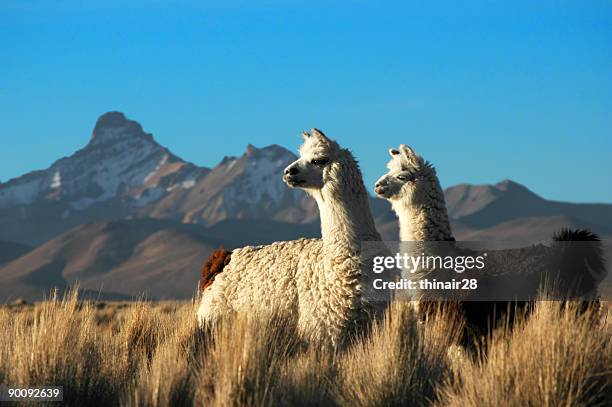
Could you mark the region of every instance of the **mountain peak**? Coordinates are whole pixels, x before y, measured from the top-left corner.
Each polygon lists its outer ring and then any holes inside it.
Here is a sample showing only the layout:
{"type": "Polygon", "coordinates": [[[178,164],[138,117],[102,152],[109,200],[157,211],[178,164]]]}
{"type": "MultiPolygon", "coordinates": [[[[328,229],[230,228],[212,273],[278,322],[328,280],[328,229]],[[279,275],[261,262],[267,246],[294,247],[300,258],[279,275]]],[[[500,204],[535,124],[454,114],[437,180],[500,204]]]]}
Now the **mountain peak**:
{"type": "Polygon", "coordinates": [[[500,191],[507,193],[521,194],[525,196],[529,196],[540,197],[525,186],[509,179],[506,179],[496,184],[495,183],[495,188],[500,191]]]}
{"type": "Polygon", "coordinates": [[[142,127],[138,122],[128,119],[122,112],[116,111],[111,111],[100,116],[96,122],[91,139],[90,144],[96,144],[114,140],[119,138],[136,137],[144,137],[152,140],[151,134],[145,133],[142,127]]]}
{"type": "Polygon", "coordinates": [[[218,166],[222,166],[236,160],[238,158],[234,156],[224,156],[220,163],[219,162],[218,166]]]}
{"type": "Polygon", "coordinates": [[[523,185],[509,179],[504,179],[496,184],[495,187],[502,189],[506,188],[513,188],[517,187],[521,188],[525,188],[523,185]]]}
{"type": "Polygon", "coordinates": [[[465,216],[471,215],[482,210],[495,202],[522,202],[522,203],[538,201],[543,199],[523,185],[509,179],[506,179],[493,185],[488,184],[482,185],[462,184],[445,189],[445,197],[450,217],[456,219],[465,216]]]}
{"type": "Polygon", "coordinates": [[[293,156],[296,156],[292,152],[285,148],[277,144],[272,144],[262,148],[262,150],[277,154],[289,154],[293,156]]]}
{"type": "Polygon", "coordinates": [[[293,160],[297,158],[294,154],[285,148],[276,144],[272,144],[264,147],[258,148],[252,145],[253,144],[248,144],[244,156],[250,159],[258,159],[275,160],[283,158],[289,157],[293,160]]]}
{"type": "Polygon", "coordinates": [[[249,143],[246,148],[246,156],[251,156],[256,153],[256,152],[260,150],[253,145],[249,143]]]}
{"type": "Polygon", "coordinates": [[[123,112],[117,111],[110,111],[105,113],[98,118],[96,123],[96,127],[102,126],[103,127],[107,126],[114,127],[120,126],[129,121],[128,120],[123,112]]]}

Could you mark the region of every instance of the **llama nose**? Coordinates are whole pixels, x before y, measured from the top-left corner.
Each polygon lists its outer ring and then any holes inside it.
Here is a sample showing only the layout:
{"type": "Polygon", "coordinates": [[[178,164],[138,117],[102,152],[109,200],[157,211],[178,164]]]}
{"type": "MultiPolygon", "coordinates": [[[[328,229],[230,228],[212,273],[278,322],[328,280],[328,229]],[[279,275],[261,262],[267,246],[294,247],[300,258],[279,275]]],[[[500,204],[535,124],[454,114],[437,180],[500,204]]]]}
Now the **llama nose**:
{"type": "Polygon", "coordinates": [[[296,167],[292,166],[285,169],[285,175],[297,175],[299,171],[298,170],[296,167]]]}
{"type": "Polygon", "coordinates": [[[375,192],[378,193],[384,193],[385,189],[385,186],[380,182],[379,182],[375,184],[375,192]]]}

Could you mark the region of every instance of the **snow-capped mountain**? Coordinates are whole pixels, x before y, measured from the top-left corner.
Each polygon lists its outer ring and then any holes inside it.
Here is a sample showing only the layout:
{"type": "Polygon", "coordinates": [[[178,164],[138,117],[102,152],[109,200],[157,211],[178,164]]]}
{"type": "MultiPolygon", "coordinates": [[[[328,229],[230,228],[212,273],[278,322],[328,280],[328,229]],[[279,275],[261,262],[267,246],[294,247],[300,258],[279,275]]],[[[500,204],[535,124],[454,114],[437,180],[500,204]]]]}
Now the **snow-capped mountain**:
{"type": "Polygon", "coordinates": [[[29,244],[39,244],[78,224],[104,220],[113,220],[131,217],[153,217],[207,225],[229,218],[248,218],[284,220],[294,223],[306,222],[316,218],[316,209],[302,192],[289,189],[283,183],[281,177],[283,168],[297,157],[280,146],[275,145],[259,149],[249,145],[243,157],[226,157],[212,171],[184,161],[159,144],[135,121],[129,120],[121,112],[108,112],[97,120],[89,143],[82,149],[53,163],[48,169],[29,173],[0,185],[0,239],[29,244]]]}
{"type": "Polygon", "coordinates": [[[32,172],[0,185],[0,237],[13,241],[36,244],[46,240],[77,224],[100,220],[119,219],[131,215],[141,208],[160,199],[175,189],[190,188],[210,171],[182,160],[154,141],[152,134],[147,134],[137,122],[127,119],[121,112],[110,112],[103,115],[97,120],[89,143],[83,148],[70,156],[59,159],[46,170],[32,172]]]}
{"type": "Polygon", "coordinates": [[[172,218],[181,215],[180,221],[184,223],[197,223],[205,225],[211,225],[226,219],[263,219],[280,220],[292,223],[305,223],[315,220],[318,214],[314,201],[306,197],[304,192],[288,188],[282,181],[282,174],[285,167],[298,157],[277,144],[259,149],[249,144],[245,153],[240,157],[226,157],[205,176],[199,180],[191,189],[177,191],[161,200],[150,208],[146,208],[148,216],[159,218],[172,218]]]}
{"type": "Polygon", "coordinates": [[[138,123],[127,119],[120,112],[111,112],[104,115],[97,121],[91,140],[86,146],[69,157],[62,158],[51,165],[47,170],[34,172],[0,185],[0,210],[22,205],[25,206],[43,202],[63,202],[65,209],[61,216],[65,218],[75,211],[82,211],[98,205],[107,205],[111,202],[119,200],[126,209],[135,206],[142,206],[159,198],[169,189],[177,186],[186,188],[192,186],[196,180],[208,171],[183,161],[155,142],[150,134],[145,133],[138,123]]]}

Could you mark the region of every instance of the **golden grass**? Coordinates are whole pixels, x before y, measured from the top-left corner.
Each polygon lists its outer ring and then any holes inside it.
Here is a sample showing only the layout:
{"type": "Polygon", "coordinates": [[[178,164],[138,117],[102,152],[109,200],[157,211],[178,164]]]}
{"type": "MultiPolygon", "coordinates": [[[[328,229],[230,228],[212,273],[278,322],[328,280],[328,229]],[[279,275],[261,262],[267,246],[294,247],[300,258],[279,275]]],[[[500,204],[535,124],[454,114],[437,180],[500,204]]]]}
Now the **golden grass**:
{"type": "Polygon", "coordinates": [[[606,303],[602,316],[598,309],[590,309],[583,313],[575,303],[562,306],[557,302],[544,301],[538,303],[532,315],[512,330],[504,329],[494,332],[489,341],[489,351],[474,361],[468,360],[460,366],[457,380],[441,389],[441,405],[468,407],[487,405],[508,406],[612,406],[612,308],[606,303]]]}
{"type": "Polygon", "coordinates": [[[513,330],[499,329],[488,338],[486,355],[470,356],[455,346],[461,325],[445,314],[424,323],[416,319],[407,303],[394,303],[382,320],[375,323],[370,333],[357,339],[344,351],[337,354],[301,343],[293,326],[281,315],[237,315],[205,333],[196,328],[193,305],[186,302],[89,303],[79,302],[75,293],[67,297],[29,305],[0,307],[0,382],[16,386],[62,385],[67,405],[192,406],[338,405],[342,406],[417,405],[507,406],[610,405],[612,390],[612,307],[605,303],[602,309],[580,314],[574,305],[563,309],[555,302],[540,302],[529,320],[519,322],[513,330]]]}

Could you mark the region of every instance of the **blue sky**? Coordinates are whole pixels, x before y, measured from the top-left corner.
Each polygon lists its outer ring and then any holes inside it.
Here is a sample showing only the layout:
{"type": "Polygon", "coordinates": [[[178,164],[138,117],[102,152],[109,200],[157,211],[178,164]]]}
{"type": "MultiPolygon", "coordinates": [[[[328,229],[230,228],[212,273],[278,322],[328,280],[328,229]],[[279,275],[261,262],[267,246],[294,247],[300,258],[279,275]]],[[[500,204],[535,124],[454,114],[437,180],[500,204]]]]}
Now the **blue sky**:
{"type": "Polygon", "coordinates": [[[436,165],[444,187],[458,183],[494,183],[510,177],[549,199],[589,202],[612,202],[612,5],[607,1],[506,1],[460,2],[235,0],[217,1],[55,1],[3,0],[0,4],[0,181],[4,181],[31,170],[44,168],[86,144],[97,117],[108,110],[120,110],[141,123],[157,140],[182,158],[203,166],[213,166],[225,155],[240,155],[248,142],[260,147],[274,142],[296,151],[300,130],[317,127],[352,150],[361,162],[368,187],[384,172],[388,147],[408,143],[436,165]]]}

